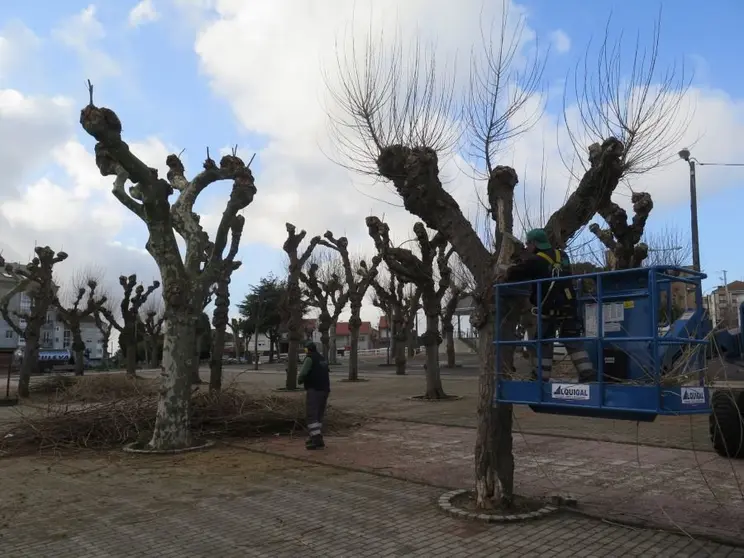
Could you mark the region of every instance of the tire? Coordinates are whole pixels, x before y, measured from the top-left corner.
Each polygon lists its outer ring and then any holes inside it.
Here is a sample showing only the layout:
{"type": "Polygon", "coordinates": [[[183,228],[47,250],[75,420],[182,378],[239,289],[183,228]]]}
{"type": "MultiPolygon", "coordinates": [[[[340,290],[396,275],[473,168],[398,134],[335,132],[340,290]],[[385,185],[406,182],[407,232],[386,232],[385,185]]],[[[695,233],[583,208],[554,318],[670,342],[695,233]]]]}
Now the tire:
{"type": "Polygon", "coordinates": [[[721,456],[732,458],[744,458],[744,416],[742,412],[744,405],[744,392],[727,390],[723,391],[715,391],[711,400],[712,411],[709,420],[710,437],[714,450],[721,456]]]}

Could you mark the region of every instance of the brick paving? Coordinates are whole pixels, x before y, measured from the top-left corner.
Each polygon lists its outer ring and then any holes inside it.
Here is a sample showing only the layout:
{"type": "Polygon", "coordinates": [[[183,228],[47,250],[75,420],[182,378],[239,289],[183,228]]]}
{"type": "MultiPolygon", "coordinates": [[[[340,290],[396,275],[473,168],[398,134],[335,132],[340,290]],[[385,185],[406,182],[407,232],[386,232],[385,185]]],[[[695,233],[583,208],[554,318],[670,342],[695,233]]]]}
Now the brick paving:
{"type": "MultiPolygon", "coordinates": [[[[744,542],[744,462],[724,459],[712,453],[628,445],[596,441],[529,435],[515,435],[514,446],[517,492],[530,496],[569,495],[577,499],[582,510],[614,520],[636,522],[703,535],[712,535],[744,542]]],[[[472,487],[475,434],[472,429],[380,420],[338,439],[329,437],[326,451],[308,454],[299,440],[281,438],[243,442],[263,451],[374,472],[451,488],[472,487]]]]}
{"type": "Polygon", "coordinates": [[[4,558],[80,558],[171,557],[362,558],[443,557],[454,558],[502,556],[529,557],[709,556],[720,557],[744,557],[744,550],[676,534],[622,527],[566,513],[531,522],[506,525],[475,524],[451,518],[436,510],[435,501],[441,490],[387,478],[313,465],[227,448],[218,448],[211,452],[168,458],[93,457],[78,460],[6,459],[0,473],[4,490],[0,513],[0,552],[4,558]]]}

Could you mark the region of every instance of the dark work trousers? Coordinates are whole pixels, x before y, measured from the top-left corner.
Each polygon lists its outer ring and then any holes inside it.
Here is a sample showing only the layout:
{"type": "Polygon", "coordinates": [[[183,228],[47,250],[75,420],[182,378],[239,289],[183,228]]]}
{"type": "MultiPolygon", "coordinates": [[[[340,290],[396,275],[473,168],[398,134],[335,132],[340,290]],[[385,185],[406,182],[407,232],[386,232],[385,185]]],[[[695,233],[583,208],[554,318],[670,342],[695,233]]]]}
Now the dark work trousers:
{"type": "Polygon", "coordinates": [[[329,392],[312,389],[306,389],[306,419],[310,437],[322,436],[322,425],[324,418],[329,392]]]}
{"type": "MultiPolygon", "coordinates": [[[[549,340],[555,338],[558,331],[558,338],[575,337],[581,337],[582,323],[578,317],[544,316],[542,320],[542,339],[549,340]]],[[[575,342],[563,342],[567,353],[578,372],[579,382],[588,382],[595,381],[596,373],[583,343],[574,341],[575,342]]],[[[541,343],[542,349],[541,359],[542,369],[542,376],[544,381],[549,380],[552,372],[554,349],[554,342],[541,343]]],[[[537,340],[537,324],[530,337],[537,340]]],[[[533,374],[537,375],[537,366],[533,374]]],[[[536,361],[537,356],[535,351],[534,357],[536,361]]]]}

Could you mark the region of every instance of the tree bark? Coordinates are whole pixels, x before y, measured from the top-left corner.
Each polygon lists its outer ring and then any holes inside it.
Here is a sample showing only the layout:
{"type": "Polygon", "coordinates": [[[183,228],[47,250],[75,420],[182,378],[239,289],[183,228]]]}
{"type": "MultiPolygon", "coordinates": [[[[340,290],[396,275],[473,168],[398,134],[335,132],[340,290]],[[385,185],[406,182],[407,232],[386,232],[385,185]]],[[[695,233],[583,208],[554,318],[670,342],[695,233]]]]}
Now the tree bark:
{"type": "Polygon", "coordinates": [[[191,385],[199,385],[203,382],[200,377],[200,369],[201,357],[203,342],[203,336],[198,334],[196,326],[194,324],[194,331],[195,343],[191,346],[191,350],[195,353],[193,358],[191,359],[190,378],[191,385]]]}
{"type": "Polygon", "coordinates": [[[320,337],[322,346],[323,355],[326,360],[330,363],[331,348],[330,339],[331,341],[330,332],[330,326],[326,327],[326,324],[321,321],[319,324],[320,337]]]}
{"type": "Polygon", "coordinates": [[[217,391],[221,390],[222,384],[222,362],[224,351],[225,335],[226,331],[224,327],[215,327],[212,338],[212,347],[210,357],[210,374],[209,387],[210,391],[217,391]]]}
{"type": "Polygon", "coordinates": [[[452,324],[445,324],[443,328],[444,330],[446,341],[447,368],[456,368],[456,357],[454,339],[454,328],[452,324]]]}
{"type": "Polygon", "coordinates": [[[349,367],[348,374],[348,381],[358,381],[359,377],[358,372],[358,345],[360,329],[362,321],[360,316],[361,310],[361,301],[355,297],[351,302],[351,316],[349,321],[350,341],[349,367]]]}
{"type": "Polygon", "coordinates": [[[338,322],[334,322],[331,326],[329,332],[329,351],[328,360],[329,364],[334,365],[338,365],[337,335],[336,333],[337,323],[338,322]]]}
{"type": "Polygon", "coordinates": [[[175,449],[189,447],[192,442],[190,419],[191,403],[191,383],[190,373],[193,368],[194,348],[196,341],[196,325],[193,316],[186,312],[168,313],[168,326],[165,334],[162,382],[153,435],[148,446],[154,449],[175,449]]]}
{"type": "Polygon", "coordinates": [[[126,375],[132,377],[136,376],[137,364],[137,344],[130,341],[126,343],[126,375]]]}
{"type": "Polygon", "coordinates": [[[84,359],[85,349],[86,348],[80,333],[80,327],[77,323],[77,327],[73,329],[72,333],[73,337],[72,349],[74,354],[74,372],[75,376],[83,376],[85,367],[84,359]]]}
{"type": "Polygon", "coordinates": [[[39,330],[29,330],[27,325],[25,340],[24,354],[23,359],[19,373],[18,394],[20,398],[26,398],[30,397],[30,379],[32,374],[37,371],[38,367],[39,351],[39,336],[33,332],[39,330]]]}
{"type": "Polygon", "coordinates": [[[394,341],[395,357],[395,361],[396,375],[406,375],[407,358],[406,351],[406,341],[405,337],[401,338],[395,338],[394,341]]]}
{"type": "Polygon", "coordinates": [[[435,400],[447,398],[447,396],[443,389],[440,372],[439,359],[439,346],[441,342],[441,338],[438,330],[439,320],[439,303],[434,293],[424,293],[424,308],[426,316],[426,331],[423,336],[423,341],[425,345],[426,361],[426,390],[423,398],[435,400]]]}

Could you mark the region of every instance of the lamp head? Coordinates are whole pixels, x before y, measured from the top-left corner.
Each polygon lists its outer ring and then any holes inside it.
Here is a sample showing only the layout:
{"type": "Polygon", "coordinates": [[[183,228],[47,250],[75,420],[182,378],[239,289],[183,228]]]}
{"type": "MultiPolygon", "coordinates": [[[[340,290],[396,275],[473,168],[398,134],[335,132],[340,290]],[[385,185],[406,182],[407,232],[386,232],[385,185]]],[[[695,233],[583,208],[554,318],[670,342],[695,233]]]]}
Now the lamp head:
{"type": "Polygon", "coordinates": [[[686,148],[679,151],[678,154],[681,159],[685,161],[689,161],[690,159],[691,152],[686,148]]]}

